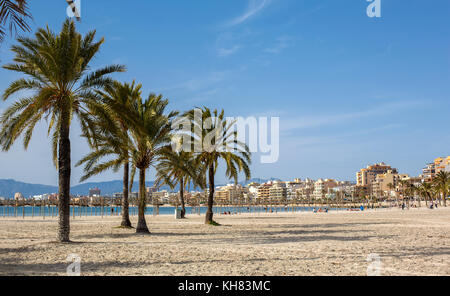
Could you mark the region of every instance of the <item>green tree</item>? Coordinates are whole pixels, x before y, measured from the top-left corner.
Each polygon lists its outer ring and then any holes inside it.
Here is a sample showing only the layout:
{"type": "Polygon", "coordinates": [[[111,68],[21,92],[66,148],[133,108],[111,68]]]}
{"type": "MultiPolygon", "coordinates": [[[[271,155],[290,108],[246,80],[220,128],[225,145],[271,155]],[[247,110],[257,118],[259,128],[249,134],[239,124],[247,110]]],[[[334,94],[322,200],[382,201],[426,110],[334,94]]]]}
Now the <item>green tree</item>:
{"type": "Polygon", "coordinates": [[[19,45],[13,46],[11,50],[15,53],[14,64],[4,65],[5,69],[21,73],[28,77],[19,79],[11,83],[2,96],[5,101],[12,95],[25,90],[32,93],[30,96],[19,99],[3,113],[0,120],[2,127],[0,134],[0,144],[4,151],[8,151],[19,136],[23,135],[25,150],[28,146],[35,126],[42,118],[49,119],[48,134],[52,133],[53,159],[59,175],[59,217],[58,238],[59,242],[68,242],[70,230],[70,192],[71,158],[70,127],[74,116],[78,117],[82,130],[88,130],[92,123],[89,117],[90,111],[99,108],[97,90],[112,84],[112,80],[107,74],[126,71],[123,66],[113,65],[92,72],[89,65],[105,40],[94,42],[95,31],[87,33],[84,37],[76,31],[74,23],[66,19],[59,34],[55,34],[48,28],[38,30],[34,38],[18,38],[19,45]]]}
{"type": "Polygon", "coordinates": [[[205,188],[204,179],[202,175],[201,165],[195,159],[192,152],[185,152],[180,149],[173,149],[169,146],[162,150],[161,156],[158,160],[156,182],[158,184],[168,184],[173,190],[177,184],[179,187],[179,194],[181,206],[181,218],[184,219],[186,213],[184,195],[184,191],[192,182],[194,186],[205,188]]]}
{"type": "Polygon", "coordinates": [[[133,102],[142,100],[141,95],[141,84],[136,84],[134,81],[130,84],[115,81],[113,85],[106,87],[104,91],[98,92],[102,99],[104,110],[97,111],[93,117],[94,125],[94,130],[87,130],[84,135],[88,140],[93,151],[78,162],[77,166],[85,164],[84,170],[85,174],[79,182],[82,182],[93,176],[110,169],[116,171],[123,165],[123,183],[122,216],[121,227],[132,227],[129,217],[129,187],[130,139],[128,122],[119,114],[114,110],[130,110],[133,102]],[[100,161],[108,157],[108,160],[102,162],[100,161]]]}
{"type": "Polygon", "coordinates": [[[233,179],[237,184],[239,172],[244,172],[246,179],[250,180],[251,174],[249,166],[251,162],[251,154],[246,144],[237,140],[237,132],[233,130],[234,126],[234,122],[230,122],[225,119],[223,109],[220,113],[216,110],[212,111],[206,107],[200,109],[195,109],[186,113],[192,125],[192,142],[190,148],[199,162],[202,163],[205,175],[208,175],[209,189],[207,203],[207,210],[205,220],[205,224],[213,224],[213,211],[215,184],[214,178],[220,159],[226,164],[226,176],[233,179]]]}
{"type": "Polygon", "coordinates": [[[442,171],[437,174],[436,175],[433,181],[436,187],[436,189],[442,193],[442,199],[446,208],[446,203],[447,195],[450,182],[450,172],[448,172],[442,171]]]}
{"type": "Polygon", "coordinates": [[[427,207],[428,205],[428,200],[431,202],[433,202],[433,186],[432,184],[428,182],[423,182],[425,183],[420,184],[417,189],[419,194],[424,197],[426,205],[427,207]]]}
{"type": "Polygon", "coordinates": [[[133,102],[130,110],[121,110],[117,109],[118,113],[129,122],[131,138],[129,149],[133,166],[133,171],[139,169],[139,191],[138,214],[138,223],[136,229],[136,233],[149,233],[145,218],[146,198],[146,188],[145,184],[146,170],[155,165],[156,160],[160,157],[164,150],[171,141],[171,132],[172,130],[171,123],[173,119],[178,113],[174,111],[166,114],[166,108],[169,102],[160,95],[151,94],[145,102],[140,100],[133,102]]]}
{"type": "Polygon", "coordinates": [[[26,0],[0,0],[0,42],[2,42],[7,32],[8,29],[10,33],[20,31],[30,31],[30,27],[27,23],[27,19],[31,19],[31,17],[26,0]]]}

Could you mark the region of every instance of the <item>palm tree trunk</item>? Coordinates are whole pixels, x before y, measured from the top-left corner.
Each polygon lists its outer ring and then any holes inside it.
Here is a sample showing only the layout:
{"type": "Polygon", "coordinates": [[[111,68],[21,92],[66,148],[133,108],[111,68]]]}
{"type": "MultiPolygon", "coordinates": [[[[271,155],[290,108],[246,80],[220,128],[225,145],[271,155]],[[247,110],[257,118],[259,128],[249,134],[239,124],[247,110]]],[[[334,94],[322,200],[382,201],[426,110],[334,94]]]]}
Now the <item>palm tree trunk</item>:
{"type": "Polygon", "coordinates": [[[207,210],[205,220],[205,224],[209,224],[213,222],[213,213],[214,193],[214,187],[215,189],[214,182],[214,166],[212,163],[209,168],[209,183],[210,187],[208,199],[207,210]]]}
{"type": "Polygon", "coordinates": [[[64,114],[61,116],[62,120],[60,130],[58,149],[58,163],[59,185],[59,197],[58,201],[59,207],[58,240],[60,242],[69,242],[70,226],[70,188],[71,166],[71,148],[69,135],[70,131],[69,121],[71,116],[64,114]]]}
{"type": "Polygon", "coordinates": [[[124,227],[130,228],[132,227],[129,216],[129,189],[128,185],[129,179],[129,161],[124,164],[123,186],[122,214],[122,219],[121,226],[124,227]]]}
{"type": "Polygon", "coordinates": [[[185,217],[186,209],[185,209],[184,192],[184,180],[185,179],[181,178],[180,183],[180,193],[181,211],[181,219],[184,219],[185,217]]]}
{"type": "Polygon", "coordinates": [[[139,196],[138,217],[138,225],[137,223],[136,233],[150,233],[146,224],[145,216],[146,202],[146,198],[145,177],[145,168],[143,168],[139,170],[139,196]]]}

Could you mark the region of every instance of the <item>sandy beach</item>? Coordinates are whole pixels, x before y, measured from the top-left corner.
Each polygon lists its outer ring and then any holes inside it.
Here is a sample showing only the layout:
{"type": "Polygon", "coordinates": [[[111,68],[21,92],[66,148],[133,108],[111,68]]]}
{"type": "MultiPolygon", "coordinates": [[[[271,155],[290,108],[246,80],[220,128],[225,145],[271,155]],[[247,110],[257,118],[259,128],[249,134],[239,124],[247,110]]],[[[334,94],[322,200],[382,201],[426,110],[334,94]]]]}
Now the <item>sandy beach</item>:
{"type": "MultiPolygon", "coordinates": [[[[120,217],[85,217],[72,220],[71,237],[74,243],[68,244],[54,243],[57,225],[56,219],[28,218],[0,218],[0,275],[65,275],[68,264],[66,260],[69,254],[77,254],[81,259],[81,275],[286,275],[366,275],[370,263],[366,260],[370,254],[379,254],[381,264],[380,275],[450,275],[450,207],[431,210],[422,208],[403,211],[396,209],[361,212],[302,213],[276,214],[244,214],[232,216],[214,216],[222,226],[218,227],[203,225],[203,216],[193,215],[182,221],[175,220],[173,216],[149,216],[147,220],[152,235],[136,235],[133,230],[119,229],[120,217]]],[[[135,216],[131,222],[136,223],[135,216]]]]}

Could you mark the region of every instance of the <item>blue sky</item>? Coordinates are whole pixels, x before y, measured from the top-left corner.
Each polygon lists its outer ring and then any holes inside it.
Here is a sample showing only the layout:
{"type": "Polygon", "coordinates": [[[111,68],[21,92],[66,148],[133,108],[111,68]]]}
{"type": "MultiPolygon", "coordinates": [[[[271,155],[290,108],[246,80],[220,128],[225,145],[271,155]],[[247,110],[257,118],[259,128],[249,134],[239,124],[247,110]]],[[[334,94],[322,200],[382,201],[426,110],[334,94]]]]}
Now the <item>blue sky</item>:
{"type": "MultiPolygon", "coordinates": [[[[368,164],[384,161],[411,175],[418,175],[422,167],[436,157],[449,154],[450,140],[450,2],[446,0],[382,0],[382,18],[369,18],[366,14],[366,0],[262,0],[132,1],[89,1],[82,2],[82,22],[77,26],[82,33],[96,28],[99,37],[104,36],[106,41],[93,67],[116,63],[126,64],[129,72],[115,76],[119,80],[143,82],[145,95],[151,92],[161,93],[170,100],[170,108],[181,110],[203,105],[213,108],[224,108],[228,116],[280,116],[280,158],[276,164],[261,164],[256,154],[252,168],[253,177],[292,179],[297,177],[353,179],[355,172],[368,164]]],[[[19,142],[9,153],[0,152],[0,178],[10,178],[33,183],[57,184],[57,174],[51,163],[50,141],[46,137],[45,128],[36,131],[27,153],[19,142]]],[[[33,17],[32,29],[48,24],[56,32],[66,17],[64,0],[30,1],[33,17]]],[[[79,136],[79,128],[74,126],[72,130],[73,158],[74,163],[89,150],[79,136]]],[[[9,37],[0,48],[0,59],[3,65],[13,57],[8,49],[14,41],[9,37]]],[[[4,89],[17,75],[0,68],[0,89],[4,89]]],[[[91,179],[95,181],[120,179],[120,174],[110,172],[91,179]]],[[[77,184],[82,170],[74,168],[72,183],[77,184]]],[[[0,102],[0,109],[4,110],[12,101],[0,102]]],[[[218,173],[219,182],[226,182],[223,173],[218,173]]]]}

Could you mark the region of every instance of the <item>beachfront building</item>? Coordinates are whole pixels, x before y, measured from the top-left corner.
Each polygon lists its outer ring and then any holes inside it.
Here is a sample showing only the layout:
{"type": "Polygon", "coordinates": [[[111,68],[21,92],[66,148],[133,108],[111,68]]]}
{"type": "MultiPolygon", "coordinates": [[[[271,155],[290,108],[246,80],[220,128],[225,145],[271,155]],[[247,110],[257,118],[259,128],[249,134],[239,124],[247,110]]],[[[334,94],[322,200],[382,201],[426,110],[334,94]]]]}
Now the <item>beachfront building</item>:
{"type": "Polygon", "coordinates": [[[423,168],[422,173],[422,181],[427,182],[431,181],[434,179],[435,175],[442,171],[445,171],[450,172],[450,156],[445,157],[440,157],[435,159],[434,162],[427,164],[425,168],[423,168]]]}
{"type": "Polygon", "coordinates": [[[256,199],[258,195],[258,188],[260,185],[260,183],[252,182],[246,187],[248,191],[247,196],[247,201],[251,202],[255,200],[257,200],[256,199]]]}
{"type": "Polygon", "coordinates": [[[158,191],[156,187],[146,187],[146,192],[148,197],[149,195],[149,198],[152,194],[153,193],[158,191]]]}
{"type": "Polygon", "coordinates": [[[42,194],[40,195],[35,195],[31,198],[33,198],[33,200],[38,201],[45,201],[49,200],[50,194],[42,194]]]}
{"type": "Polygon", "coordinates": [[[306,183],[296,189],[296,198],[300,200],[308,201],[309,200],[313,197],[314,189],[314,183],[308,184],[306,183]]]}
{"type": "Polygon", "coordinates": [[[286,183],[277,181],[273,183],[271,187],[269,187],[269,199],[273,201],[286,201],[287,197],[287,192],[286,183]]]}
{"type": "Polygon", "coordinates": [[[261,184],[258,188],[257,195],[257,199],[260,201],[265,201],[269,199],[270,197],[270,189],[272,186],[272,182],[268,182],[268,183],[261,184]]]}
{"type": "Polygon", "coordinates": [[[104,202],[104,201],[100,196],[96,195],[92,196],[89,196],[88,198],[90,206],[91,205],[98,206],[103,204],[104,202]]]}
{"type": "Polygon", "coordinates": [[[326,195],[330,193],[331,189],[336,187],[339,185],[337,181],[332,179],[318,179],[314,184],[314,190],[313,195],[314,199],[322,199],[326,197],[326,195]]]}
{"type": "Polygon", "coordinates": [[[101,196],[101,190],[99,188],[95,187],[96,188],[90,188],[89,191],[89,197],[100,196],[101,196]]]}
{"type": "Polygon", "coordinates": [[[388,171],[392,171],[394,173],[398,173],[398,170],[396,168],[392,168],[391,166],[381,162],[381,163],[370,165],[356,173],[356,176],[357,186],[370,186],[376,180],[376,176],[380,174],[384,174],[388,172],[388,171]]]}
{"type": "Polygon", "coordinates": [[[289,181],[285,182],[286,186],[286,197],[288,201],[292,201],[298,199],[297,192],[297,190],[301,188],[303,184],[303,182],[301,179],[297,178],[292,182],[293,181],[289,181]]]}
{"type": "Polygon", "coordinates": [[[377,196],[381,196],[387,194],[392,196],[392,192],[396,190],[399,185],[399,181],[404,180],[410,180],[410,176],[407,174],[399,174],[393,170],[389,170],[388,172],[381,174],[377,174],[375,181],[371,185],[372,195],[377,196]]]}
{"type": "Polygon", "coordinates": [[[195,192],[192,192],[186,193],[185,198],[186,203],[190,205],[196,206],[206,203],[207,197],[207,193],[194,191],[195,192]]]}
{"type": "Polygon", "coordinates": [[[158,203],[165,204],[171,203],[170,202],[170,196],[168,191],[166,190],[162,190],[164,191],[154,192],[153,192],[150,194],[149,201],[150,202],[154,204],[158,203]]]}
{"type": "Polygon", "coordinates": [[[354,193],[355,187],[354,185],[349,183],[350,182],[338,182],[338,186],[330,189],[330,193],[328,194],[328,198],[346,200],[351,199],[354,193]]]}
{"type": "Polygon", "coordinates": [[[217,188],[214,193],[216,202],[220,204],[237,204],[242,202],[243,200],[243,195],[248,192],[248,188],[243,188],[241,185],[229,184],[228,185],[220,187],[217,188]]]}
{"type": "Polygon", "coordinates": [[[19,201],[23,201],[25,199],[23,195],[21,194],[23,193],[18,192],[16,194],[15,192],[14,199],[14,200],[19,201]]]}

